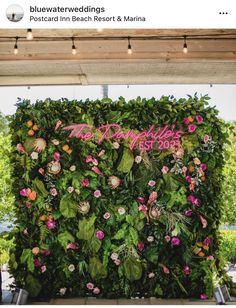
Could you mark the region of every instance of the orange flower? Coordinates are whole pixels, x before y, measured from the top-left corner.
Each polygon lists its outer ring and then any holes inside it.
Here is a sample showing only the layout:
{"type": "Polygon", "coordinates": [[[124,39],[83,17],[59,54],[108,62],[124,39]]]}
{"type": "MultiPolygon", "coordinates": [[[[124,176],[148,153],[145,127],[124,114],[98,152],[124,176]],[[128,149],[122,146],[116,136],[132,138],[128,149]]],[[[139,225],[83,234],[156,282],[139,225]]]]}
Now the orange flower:
{"type": "Polygon", "coordinates": [[[202,176],[201,179],[202,183],[203,182],[206,180],[205,176],[202,176]]]}
{"type": "Polygon", "coordinates": [[[64,151],[68,151],[69,149],[69,145],[65,144],[62,148],[64,151]]]}
{"type": "Polygon", "coordinates": [[[205,252],[204,254],[202,251],[198,253],[198,256],[203,257],[205,256],[205,252]]]}
{"type": "Polygon", "coordinates": [[[204,244],[203,249],[208,251],[209,250],[209,246],[205,245],[204,244]]]}
{"type": "Polygon", "coordinates": [[[190,173],[194,172],[194,168],[195,169],[193,165],[190,165],[188,168],[190,173]]]}
{"type": "Polygon", "coordinates": [[[67,152],[70,156],[73,150],[71,149],[70,148],[67,152]]]}
{"type": "Polygon", "coordinates": [[[37,198],[37,193],[34,191],[33,191],[29,194],[28,198],[33,201],[37,198]]]}
{"type": "Polygon", "coordinates": [[[194,120],[192,116],[188,116],[188,118],[189,122],[193,122],[194,120]]]}

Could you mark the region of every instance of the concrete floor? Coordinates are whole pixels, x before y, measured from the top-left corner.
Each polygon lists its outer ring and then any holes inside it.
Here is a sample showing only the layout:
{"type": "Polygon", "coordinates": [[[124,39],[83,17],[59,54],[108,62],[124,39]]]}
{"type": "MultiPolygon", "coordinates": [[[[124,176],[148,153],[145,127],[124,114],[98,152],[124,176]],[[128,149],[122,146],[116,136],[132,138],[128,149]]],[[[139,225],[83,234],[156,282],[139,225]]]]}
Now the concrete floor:
{"type": "MultiPolygon", "coordinates": [[[[30,302],[30,304],[35,305],[214,305],[216,304],[214,299],[210,300],[203,301],[190,299],[191,300],[181,299],[169,299],[167,300],[163,299],[159,299],[152,297],[154,298],[140,299],[107,299],[85,298],[78,298],[62,299],[64,298],[52,299],[47,302],[30,302]]],[[[8,272],[4,271],[2,274],[2,285],[3,295],[2,304],[10,304],[12,297],[9,286],[13,281],[8,272]]],[[[229,271],[228,274],[232,277],[234,282],[236,282],[236,268],[229,271]]],[[[230,305],[236,305],[236,301],[232,302],[226,304],[230,305]]]]}

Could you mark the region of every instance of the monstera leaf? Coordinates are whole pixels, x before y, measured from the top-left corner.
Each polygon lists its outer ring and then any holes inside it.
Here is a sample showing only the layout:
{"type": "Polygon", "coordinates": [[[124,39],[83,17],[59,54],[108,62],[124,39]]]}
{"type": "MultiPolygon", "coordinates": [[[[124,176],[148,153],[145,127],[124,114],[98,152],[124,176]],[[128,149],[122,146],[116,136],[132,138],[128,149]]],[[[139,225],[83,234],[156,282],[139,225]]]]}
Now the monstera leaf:
{"type": "Polygon", "coordinates": [[[32,182],[34,190],[44,198],[48,196],[48,191],[47,191],[43,182],[37,178],[35,178],[32,182]]]}
{"type": "Polygon", "coordinates": [[[127,257],[124,261],[123,265],[124,271],[124,273],[127,279],[131,281],[139,280],[141,278],[142,274],[142,266],[140,262],[140,261],[133,257],[127,257]]]}
{"type": "Polygon", "coordinates": [[[22,264],[26,263],[29,271],[32,272],[34,271],[34,260],[33,255],[31,249],[24,249],[21,255],[21,256],[20,260],[22,264]]]}
{"type": "Polygon", "coordinates": [[[107,271],[105,267],[97,257],[91,257],[89,260],[89,272],[92,278],[93,279],[97,279],[106,278],[107,274],[107,271]]]}
{"type": "Polygon", "coordinates": [[[68,195],[64,195],[61,200],[60,203],[60,210],[63,216],[67,218],[74,218],[76,216],[77,210],[77,205],[75,201],[71,198],[68,197],[68,195]]]}
{"type": "Polygon", "coordinates": [[[94,227],[94,223],[96,219],[96,217],[97,216],[93,215],[88,219],[84,218],[83,219],[79,221],[79,230],[76,235],[78,239],[86,240],[90,240],[94,234],[95,229],[94,227]]]}
{"type": "Polygon", "coordinates": [[[117,169],[119,172],[128,173],[131,169],[133,165],[134,161],[133,153],[132,153],[130,149],[125,147],[123,151],[123,154],[120,162],[117,168],[117,169]]]}
{"type": "Polygon", "coordinates": [[[74,237],[67,231],[63,232],[58,234],[58,241],[65,250],[67,249],[67,244],[70,242],[74,242],[74,237]]]}

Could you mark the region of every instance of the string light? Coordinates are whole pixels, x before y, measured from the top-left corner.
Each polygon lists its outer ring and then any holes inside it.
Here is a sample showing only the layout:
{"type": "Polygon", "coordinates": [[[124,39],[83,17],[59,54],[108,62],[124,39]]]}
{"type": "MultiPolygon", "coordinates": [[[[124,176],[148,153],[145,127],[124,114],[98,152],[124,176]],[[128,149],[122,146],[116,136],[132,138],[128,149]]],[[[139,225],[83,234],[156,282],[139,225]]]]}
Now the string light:
{"type": "Polygon", "coordinates": [[[18,37],[16,37],[15,40],[14,50],[13,51],[14,55],[17,55],[18,53],[18,48],[17,43],[18,41],[18,37]]]}
{"type": "Polygon", "coordinates": [[[183,49],[183,53],[187,54],[188,52],[187,44],[186,40],[186,36],[184,36],[184,40],[183,49]]]}
{"type": "Polygon", "coordinates": [[[128,47],[127,52],[130,56],[131,55],[133,51],[132,50],[132,49],[130,41],[130,37],[128,37],[128,47]]]}
{"type": "Polygon", "coordinates": [[[101,31],[102,33],[104,29],[102,28],[97,28],[97,32],[101,33],[101,31]]]}
{"type": "Polygon", "coordinates": [[[77,54],[77,50],[74,43],[74,39],[72,36],[72,55],[76,55],[77,54]]]}
{"type": "Polygon", "coordinates": [[[33,34],[32,29],[27,29],[27,37],[26,35],[27,40],[32,40],[33,38],[33,34]]]}

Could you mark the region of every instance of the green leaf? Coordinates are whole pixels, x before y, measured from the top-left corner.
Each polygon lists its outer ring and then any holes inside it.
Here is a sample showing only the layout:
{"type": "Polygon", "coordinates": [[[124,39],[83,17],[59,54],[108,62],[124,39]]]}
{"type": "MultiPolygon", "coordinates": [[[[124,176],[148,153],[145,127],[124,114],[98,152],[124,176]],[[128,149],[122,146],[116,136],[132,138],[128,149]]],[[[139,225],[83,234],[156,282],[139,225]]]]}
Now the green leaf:
{"type": "Polygon", "coordinates": [[[40,180],[37,178],[36,178],[32,181],[33,187],[33,188],[38,194],[42,195],[43,198],[47,197],[49,193],[48,192],[45,187],[44,183],[40,180]]]}
{"type": "Polygon", "coordinates": [[[107,271],[105,267],[100,260],[96,257],[91,257],[89,260],[89,272],[93,280],[94,279],[99,279],[106,278],[107,274],[107,271]]]}
{"type": "Polygon", "coordinates": [[[31,297],[37,297],[41,291],[42,287],[42,286],[38,280],[31,275],[29,275],[31,274],[27,275],[26,280],[26,285],[25,287],[31,297]]]}
{"type": "Polygon", "coordinates": [[[95,236],[89,241],[88,242],[89,249],[92,254],[96,254],[99,250],[102,244],[101,240],[97,239],[95,236]]]}
{"type": "Polygon", "coordinates": [[[123,224],[121,229],[119,229],[113,238],[114,239],[118,240],[123,239],[125,238],[126,230],[128,225],[127,224],[123,224]]]}
{"type": "Polygon", "coordinates": [[[22,264],[26,263],[29,271],[32,272],[34,271],[34,259],[33,254],[31,250],[32,249],[24,249],[21,255],[21,256],[20,260],[22,264]]]}
{"type": "Polygon", "coordinates": [[[137,230],[132,227],[130,227],[129,230],[129,236],[131,237],[132,241],[132,243],[135,245],[133,246],[137,246],[137,245],[139,241],[138,233],[137,230]]]}
{"type": "Polygon", "coordinates": [[[180,183],[175,179],[174,178],[171,173],[165,173],[167,174],[163,174],[163,178],[165,183],[166,189],[168,191],[176,191],[178,188],[180,183]]]}
{"type": "Polygon", "coordinates": [[[142,276],[142,266],[140,261],[133,257],[127,257],[124,261],[123,263],[124,273],[127,279],[131,281],[139,280],[142,276]]]}
{"type": "Polygon", "coordinates": [[[60,207],[59,207],[61,212],[64,217],[68,218],[72,218],[76,217],[77,211],[77,205],[75,201],[66,194],[66,195],[63,196],[60,202],[60,207]]]}
{"type": "Polygon", "coordinates": [[[158,260],[159,256],[157,247],[149,247],[151,246],[147,247],[145,250],[145,253],[144,254],[146,259],[150,262],[154,264],[157,264],[158,262],[158,260]]]}
{"type": "Polygon", "coordinates": [[[120,162],[117,168],[117,169],[119,172],[128,173],[131,169],[133,165],[134,161],[134,157],[133,154],[130,149],[125,147],[123,151],[123,154],[120,162]]]}
{"type": "Polygon", "coordinates": [[[95,230],[94,225],[96,218],[95,214],[94,216],[93,214],[89,219],[83,218],[83,219],[79,221],[79,230],[76,234],[77,238],[79,239],[86,240],[90,240],[94,234],[95,230]]]}
{"type": "Polygon", "coordinates": [[[67,244],[70,242],[74,242],[75,240],[73,236],[67,231],[63,232],[58,234],[58,241],[65,250],[67,250],[67,244]]]}

